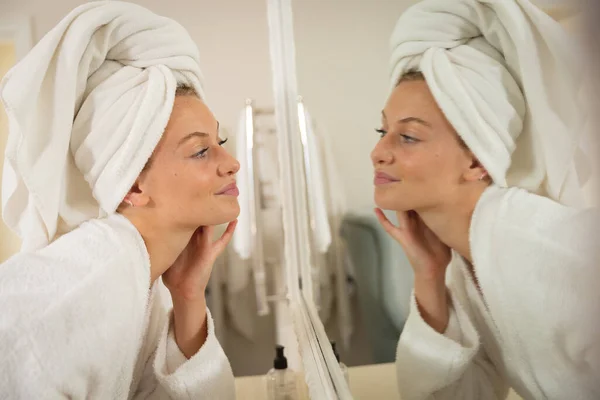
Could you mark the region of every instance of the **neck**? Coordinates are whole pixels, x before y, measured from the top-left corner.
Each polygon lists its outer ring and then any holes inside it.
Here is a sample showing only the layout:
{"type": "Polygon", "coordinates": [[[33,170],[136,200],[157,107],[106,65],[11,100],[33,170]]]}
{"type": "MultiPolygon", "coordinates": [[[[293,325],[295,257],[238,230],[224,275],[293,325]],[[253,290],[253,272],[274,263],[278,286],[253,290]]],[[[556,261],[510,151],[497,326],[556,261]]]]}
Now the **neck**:
{"type": "Polygon", "coordinates": [[[130,221],[138,231],[142,237],[146,246],[150,260],[150,281],[151,285],[165,272],[170,268],[188,244],[194,232],[192,230],[178,229],[156,221],[151,216],[143,215],[144,211],[143,209],[136,210],[128,208],[119,212],[130,221]]]}
{"type": "Polygon", "coordinates": [[[470,230],[472,218],[477,203],[481,197],[487,186],[477,185],[466,193],[462,187],[460,195],[453,198],[460,199],[450,201],[440,206],[424,210],[416,211],[428,228],[432,230],[441,241],[471,263],[473,263],[470,242],[470,230]]]}

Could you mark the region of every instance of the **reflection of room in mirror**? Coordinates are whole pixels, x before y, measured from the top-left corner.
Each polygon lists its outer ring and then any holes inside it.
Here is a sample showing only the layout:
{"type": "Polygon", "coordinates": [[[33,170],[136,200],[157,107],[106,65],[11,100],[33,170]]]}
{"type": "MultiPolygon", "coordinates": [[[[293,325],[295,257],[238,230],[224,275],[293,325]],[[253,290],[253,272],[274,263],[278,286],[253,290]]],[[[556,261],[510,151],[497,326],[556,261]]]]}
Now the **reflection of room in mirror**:
{"type": "MultiPolygon", "coordinates": [[[[338,229],[332,228],[333,236],[340,239],[347,251],[348,259],[346,270],[352,293],[350,297],[352,328],[348,349],[340,345],[341,360],[351,366],[378,363],[392,363],[396,360],[398,341],[408,316],[413,285],[413,270],[402,248],[383,229],[373,214],[373,169],[369,155],[379,138],[373,130],[380,126],[380,111],[390,92],[389,71],[390,37],[400,15],[418,1],[372,2],[348,1],[341,8],[338,1],[326,0],[318,2],[293,1],[293,6],[298,88],[318,130],[330,144],[326,159],[331,160],[340,167],[336,189],[342,193],[346,204],[338,229]]],[[[533,1],[540,6],[570,34],[579,34],[579,16],[567,1],[533,1]]],[[[330,326],[337,311],[334,305],[330,315],[321,315],[331,340],[342,341],[339,329],[330,326]]],[[[597,204],[594,197],[596,181],[589,181],[583,188],[584,202],[589,205],[597,204]]],[[[532,7],[524,2],[510,10],[516,15],[519,7],[532,7]]],[[[395,214],[388,211],[387,216],[392,223],[397,223],[395,214]]],[[[509,398],[519,398],[512,391],[509,398]]],[[[587,155],[593,162],[599,158],[587,155]]],[[[333,187],[329,181],[326,188],[333,187]]]]}
{"type": "MultiPolygon", "coordinates": [[[[348,2],[341,9],[338,2],[332,0],[316,2],[293,1],[293,8],[297,61],[298,86],[305,102],[330,145],[327,160],[333,160],[339,167],[338,188],[345,198],[347,210],[341,225],[341,235],[347,243],[354,271],[349,278],[358,292],[352,301],[355,333],[352,344],[353,354],[342,354],[349,365],[391,362],[395,359],[395,349],[408,309],[408,296],[412,287],[412,271],[401,249],[382,229],[372,213],[373,199],[372,170],[369,153],[378,138],[373,129],[379,126],[379,112],[389,92],[389,39],[395,23],[404,10],[417,2],[413,0],[389,2],[348,2]],[[370,333],[361,333],[361,326],[370,326],[370,333]]],[[[576,14],[564,1],[539,1],[539,6],[547,7],[550,15],[571,32],[576,29],[576,14]]],[[[391,212],[389,216],[394,222],[395,217],[391,212]]],[[[332,332],[333,337],[341,339],[332,332]]]]}
{"type": "Polygon", "coordinates": [[[412,272],[400,248],[382,230],[372,212],[373,199],[372,170],[369,153],[378,139],[374,129],[378,127],[380,110],[388,92],[388,42],[393,27],[399,15],[416,1],[378,2],[347,2],[342,9],[337,1],[308,2],[294,1],[293,6],[299,90],[319,132],[327,143],[327,161],[339,167],[337,176],[328,181],[326,187],[344,205],[337,224],[332,231],[345,250],[347,277],[352,325],[352,335],[344,339],[333,322],[339,309],[334,307],[332,316],[324,322],[331,339],[340,343],[339,350],[343,362],[350,366],[393,362],[398,338],[408,310],[408,298],[412,284],[412,272]]]}
{"type": "MultiPolygon", "coordinates": [[[[252,244],[251,235],[260,234],[267,283],[266,287],[272,310],[277,308],[276,303],[286,297],[277,276],[282,267],[282,238],[280,185],[278,147],[273,111],[268,108],[252,107],[252,116],[254,165],[247,167],[254,170],[253,183],[246,182],[239,176],[241,210],[251,206],[244,194],[246,185],[253,185],[256,189],[255,198],[260,210],[254,234],[251,229],[251,222],[240,218],[240,224],[235,234],[233,245],[227,257],[226,279],[226,299],[215,302],[227,310],[229,329],[222,335],[225,350],[235,361],[239,342],[252,341],[254,347],[246,352],[252,352],[252,364],[263,357],[266,344],[278,337],[277,330],[278,321],[274,321],[272,315],[258,316],[256,299],[260,297],[260,285],[256,285],[256,249],[252,244]],[[265,334],[268,326],[275,330],[265,334]],[[234,338],[241,335],[246,339],[234,338]]],[[[320,315],[338,339],[342,348],[344,342],[347,347],[352,328],[346,312],[339,313],[339,308],[348,310],[348,274],[345,268],[345,262],[338,263],[339,257],[344,257],[345,251],[337,247],[342,245],[337,238],[328,239],[318,235],[312,235],[313,239],[321,241],[320,250],[313,253],[313,259],[318,268],[315,282],[322,294],[319,303],[320,315]]],[[[327,180],[339,173],[332,162],[331,157],[327,158],[328,144],[319,133],[316,124],[307,116],[311,146],[310,158],[316,174],[323,176],[314,184],[323,187],[327,180]]],[[[328,223],[325,229],[338,231],[341,216],[344,212],[343,198],[320,191],[317,200],[326,203],[322,210],[328,223]],[[329,224],[337,224],[337,228],[330,228],[329,224]]],[[[241,135],[246,135],[246,123],[242,122],[236,135],[237,157],[244,166],[248,161],[244,155],[248,146],[241,135]]],[[[267,352],[266,362],[270,362],[271,353],[267,352]]],[[[253,372],[256,367],[247,367],[246,371],[253,372]]],[[[237,362],[233,361],[234,369],[239,368],[237,362]]]]}

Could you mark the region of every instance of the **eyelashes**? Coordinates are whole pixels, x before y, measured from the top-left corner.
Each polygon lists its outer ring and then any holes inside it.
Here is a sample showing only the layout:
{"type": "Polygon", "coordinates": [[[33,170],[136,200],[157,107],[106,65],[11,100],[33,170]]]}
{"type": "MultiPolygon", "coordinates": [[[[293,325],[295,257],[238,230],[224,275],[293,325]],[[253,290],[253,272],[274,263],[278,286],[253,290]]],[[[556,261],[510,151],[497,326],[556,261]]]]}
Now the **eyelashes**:
{"type": "MultiPolygon", "coordinates": [[[[209,147],[207,147],[192,155],[192,158],[204,158],[209,149],[209,147]]],[[[227,139],[221,140],[218,143],[219,146],[221,146],[225,144],[228,140],[228,137],[227,139]]]]}
{"type": "Polygon", "coordinates": [[[402,139],[403,142],[407,144],[412,144],[420,142],[420,140],[415,138],[411,136],[406,135],[402,134],[404,135],[401,135],[402,139]]]}
{"type": "MultiPolygon", "coordinates": [[[[421,140],[406,134],[400,134],[401,140],[404,143],[408,144],[412,144],[420,142],[421,140]]],[[[380,138],[382,138],[386,136],[388,132],[386,130],[379,128],[375,129],[375,131],[379,134],[380,138]]]]}

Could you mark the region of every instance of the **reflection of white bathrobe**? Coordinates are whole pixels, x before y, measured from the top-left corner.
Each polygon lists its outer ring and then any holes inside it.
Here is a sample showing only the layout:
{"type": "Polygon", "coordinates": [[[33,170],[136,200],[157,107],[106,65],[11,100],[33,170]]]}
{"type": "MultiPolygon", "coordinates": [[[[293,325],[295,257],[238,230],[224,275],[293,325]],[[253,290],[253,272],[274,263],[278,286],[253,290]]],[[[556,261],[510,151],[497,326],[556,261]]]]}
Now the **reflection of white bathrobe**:
{"type": "Polygon", "coordinates": [[[118,213],[105,219],[89,221],[44,248],[31,253],[20,253],[0,266],[0,399],[54,399],[58,398],[87,399],[234,399],[234,383],[230,366],[215,336],[212,318],[208,314],[208,338],[198,353],[187,361],[174,340],[169,313],[170,297],[162,282],[157,281],[149,291],[149,257],[142,238],[132,224],[118,213]]]}
{"type": "Polygon", "coordinates": [[[479,293],[462,259],[454,256],[447,275],[452,305],[450,323],[444,335],[437,333],[425,323],[418,313],[413,296],[411,312],[398,345],[397,364],[399,385],[403,400],[422,399],[484,400],[505,398],[509,385],[525,399],[587,400],[600,399],[600,289],[600,269],[592,256],[598,236],[596,213],[568,208],[520,189],[500,189],[492,186],[484,194],[477,206],[471,225],[470,237],[475,272],[483,297],[479,293]]]}

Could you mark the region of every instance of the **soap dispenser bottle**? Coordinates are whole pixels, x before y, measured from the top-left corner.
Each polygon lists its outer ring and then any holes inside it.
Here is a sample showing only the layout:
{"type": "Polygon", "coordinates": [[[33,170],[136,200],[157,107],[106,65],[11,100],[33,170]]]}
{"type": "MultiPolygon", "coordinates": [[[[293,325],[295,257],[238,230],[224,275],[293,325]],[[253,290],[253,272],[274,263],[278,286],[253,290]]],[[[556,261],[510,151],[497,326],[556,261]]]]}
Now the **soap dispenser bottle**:
{"type": "Polygon", "coordinates": [[[287,360],[284,354],[284,346],[276,346],[276,357],[274,360],[274,367],[268,373],[266,377],[267,381],[268,400],[298,400],[298,396],[296,384],[296,375],[288,366],[287,360]]]}
{"type": "Polygon", "coordinates": [[[337,361],[339,364],[340,368],[347,383],[349,386],[349,380],[348,369],[346,365],[340,361],[340,356],[337,350],[335,342],[331,342],[332,349],[337,361]]]}

